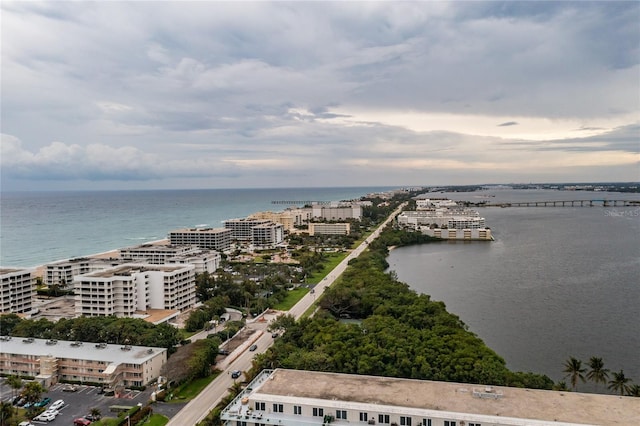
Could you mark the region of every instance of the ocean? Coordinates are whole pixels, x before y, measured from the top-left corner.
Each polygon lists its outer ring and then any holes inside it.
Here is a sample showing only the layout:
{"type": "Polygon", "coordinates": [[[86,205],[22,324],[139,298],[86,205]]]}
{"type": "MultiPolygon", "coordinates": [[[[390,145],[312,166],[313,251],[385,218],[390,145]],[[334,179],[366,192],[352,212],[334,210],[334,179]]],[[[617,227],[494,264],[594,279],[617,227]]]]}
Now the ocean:
{"type": "Polygon", "coordinates": [[[171,230],[187,227],[222,227],[224,220],[242,217],[261,211],[282,211],[288,205],[272,204],[272,201],[335,201],[358,198],[369,193],[395,189],[387,187],[345,187],[339,188],[222,189],[198,190],[85,191],[47,192],[0,192],[0,265],[4,267],[33,267],[60,260],[95,254],[167,238],[171,230]]]}
{"type": "MultiPolygon", "coordinates": [[[[459,316],[475,334],[505,359],[509,368],[518,371],[529,371],[546,374],[556,381],[564,379],[563,364],[571,355],[585,362],[592,356],[602,357],[606,368],[615,371],[623,370],[637,385],[640,380],[640,207],[522,207],[478,209],[492,231],[495,242],[445,242],[400,248],[391,251],[388,262],[400,279],[418,292],[431,295],[432,299],[443,301],[449,311],[459,316]]],[[[460,200],[498,202],[509,201],[591,199],[640,199],[640,194],[577,192],[542,190],[503,190],[433,195],[460,200]]],[[[580,383],[577,390],[592,391],[593,385],[580,383]]]]}

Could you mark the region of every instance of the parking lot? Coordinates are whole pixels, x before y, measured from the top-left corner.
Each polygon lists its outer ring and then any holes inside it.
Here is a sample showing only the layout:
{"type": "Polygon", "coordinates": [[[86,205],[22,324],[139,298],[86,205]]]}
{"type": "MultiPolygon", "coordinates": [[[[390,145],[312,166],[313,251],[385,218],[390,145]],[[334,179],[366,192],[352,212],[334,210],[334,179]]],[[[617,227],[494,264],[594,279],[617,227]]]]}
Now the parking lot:
{"type": "MultiPolygon", "coordinates": [[[[42,394],[41,398],[50,397],[52,402],[61,399],[65,401],[65,405],[59,410],[60,414],[52,421],[47,423],[45,422],[31,421],[35,424],[46,424],[54,426],[61,425],[72,425],[74,419],[85,416],[90,413],[91,409],[95,408],[99,409],[103,417],[115,417],[118,413],[110,412],[109,407],[114,405],[129,406],[134,406],[140,403],[145,404],[150,398],[152,390],[149,389],[143,392],[135,391],[129,391],[124,393],[121,397],[107,396],[99,393],[100,388],[91,386],[78,385],[76,392],[68,392],[62,391],[66,384],[55,384],[48,391],[42,394]]],[[[10,402],[13,394],[12,389],[5,384],[4,379],[0,385],[0,400],[10,402]]]]}

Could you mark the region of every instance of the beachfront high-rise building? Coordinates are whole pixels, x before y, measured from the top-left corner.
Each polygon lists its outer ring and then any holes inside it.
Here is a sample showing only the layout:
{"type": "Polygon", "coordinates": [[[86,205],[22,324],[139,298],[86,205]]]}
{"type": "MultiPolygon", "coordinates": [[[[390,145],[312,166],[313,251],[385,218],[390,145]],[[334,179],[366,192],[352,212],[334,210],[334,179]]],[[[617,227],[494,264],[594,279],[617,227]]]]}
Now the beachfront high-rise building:
{"type": "Polygon", "coordinates": [[[124,264],[119,266],[74,277],[75,309],[77,315],[131,317],[151,309],[183,311],[194,306],[196,301],[195,286],[195,266],[190,264],[178,265],[124,264]]]}
{"type": "Polygon", "coordinates": [[[255,226],[251,228],[252,234],[252,243],[255,247],[259,247],[263,248],[268,247],[274,247],[284,241],[284,228],[282,224],[271,222],[267,222],[255,226]]]}
{"type": "Polygon", "coordinates": [[[250,215],[248,219],[259,219],[268,220],[276,223],[283,224],[284,230],[288,232],[292,230],[297,226],[303,226],[312,219],[312,208],[289,208],[281,212],[272,212],[268,211],[255,213],[250,215]]]}
{"type": "Polygon", "coordinates": [[[251,241],[253,237],[253,228],[259,225],[262,225],[272,223],[270,220],[262,219],[238,218],[224,221],[224,227],[232,232],[232,238],[237,240],[246,241],[251,241]]]}
{"type": "Polygon", "coordinates": [[[0,313],[27,313],[31,311],[32,307],[32,299],[35,292],[34,278],[32,269],[7,268],[0,268],[0,275],[1,282],[0,287],[0,313]]]}
{"type": "Polygon", "coordinates": [[[105,258],[84,257],[58,261],[44,265],[45,269],[43,280],[47,286],[58,285],[64,288],[72,286],[74,276],[84,274],[114,266],[122,263],[119,257],[105,258]]]}
{"type": "Polygon", "coordinates": [[[316,204],[312,206],[313,216],[314,219],[322,219],[330,221],[343,221],[350,219],[360,220],[362,217],[362,206],[358,203],[353,202],[346,205],[339,204],[333,205],[324,205],[316,204]]]}
{"type": "Polygon", "coordinates": [[[223,228],[185,228],[172,231],[170,231],[169,236],[170,244],[175,245],[196,245],[203,249],[211,249],[221,251],[229,250],[231,246],[232,230],[223,228]]]}
{"type": "Polygon", "coordinates": [[[205,272],[212,273],[216,271],[220,265],[221,257],[219,252],[211,250],[204,250],[195,245],[150,244],[143,244],[137,246],[125,248],[120,250],[120,257],[125,262],[129,262],[157,264],[185,264],[189,263],[194,265],[196,274],[205,272]]]}

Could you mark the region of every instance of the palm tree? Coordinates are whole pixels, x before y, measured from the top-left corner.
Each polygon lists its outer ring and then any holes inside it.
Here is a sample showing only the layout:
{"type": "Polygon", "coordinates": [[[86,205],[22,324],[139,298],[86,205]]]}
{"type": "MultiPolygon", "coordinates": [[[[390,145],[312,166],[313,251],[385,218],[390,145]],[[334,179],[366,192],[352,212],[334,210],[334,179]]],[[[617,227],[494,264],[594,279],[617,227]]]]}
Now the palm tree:
{"type": "Polygon", "coordinates": [[[95,408],[91,408],[90,411],[91,416],[95,419],[100,419],[101,417],[101,413],[100,409],[93,407],[95,408]]]}
{"type": "Polygon", "coordinates": [[[625,377],[623,370],[621,369],[619,373],[613,372],[613,378],[609,382],[608,390],[609,389],[613,391],[619,392],[621,396],[626,392],[629,392],[630,388],[629,381],[630,383],[631,379],[625,377]]]}
{"type": "Polygon", "coordinates": [[[22,388],[23,384],[22,380],[20,377],[13,375],[6,377],[6,384],[10,386],[12,389],[14,398],[17,394],[17,391],[22,388]]]}
{"type": "Polygon", "coordinates": [[[629,386],[629,389],[627,395],[630,396],[636,397],[640,397],[640,385],[636,384],[629,386]]]}
{"type": "Polygon", "coordinates": [[[9,425],[14,414],[14,410],[10,402],[7,402],[4,401],[0,402],[0,425],[9,425]]]}
{"type": "Polygon", "coordinates": [[[604,368],[603,360],[599,357],[591,357],[589,361],[589,370],[586,376],[589,380],[594,382],[596,386],[596,393],[597,389],[598,383],[606,384],[609,376],[609,369],[604,368]]]}
{"type": "Polygon", "coordinates": [[[572,387],[575,392],[577,385],[578,378],[584,383],[585,381],[584,373],[587,371],[582,365],[582,361],[579,360],[571,356],[565,363],[565,369],[562,371],[566,373],[565,378],[569,378],[572,387]]]}

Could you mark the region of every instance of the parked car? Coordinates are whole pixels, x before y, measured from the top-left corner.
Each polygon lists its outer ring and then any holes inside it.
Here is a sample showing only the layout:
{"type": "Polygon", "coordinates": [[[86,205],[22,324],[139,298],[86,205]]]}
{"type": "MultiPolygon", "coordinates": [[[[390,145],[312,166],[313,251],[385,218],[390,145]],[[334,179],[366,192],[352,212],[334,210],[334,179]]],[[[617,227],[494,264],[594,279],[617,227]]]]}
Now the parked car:
{"type": "Polygon", "coordinates": [[[87,426],[91,424],[92,422],[89,420],[85,418],[75,418],[73,424],[75,426],[87,426]]]}
{"type": "Polygon", "coordinates": [[[257,345],[255,344],[254,344],[250,346],[249,350],[251,351],[255,351],[257,349],[257,345]]]}
{"type": "Polygon", "coordinates": [[[23,421],[18,424],[18,426],[36,426],[32,423],[27,421],[23,421]]]}
{"type": "Polygon", "coordinates": [[[88,414],[84,416],[84,419],[86,419],[90,421],[96,421],[100,419],[96,416],[91,415],[93,414],[88,414]]]}
{"type": "Polygon", "coordinates": [[[34,404],[33,402],[28,402],[23,405],[24,410],[25,409],[27,409],[35,405],[34,404]]]}
{"type": "Polygon", "coordinates": [[[65,404],[64,400],[60,399],[52,403],[49,409],[52,410],[57,410],[63,407],[65,404]]]}
{"type": "Polygon", "coordinates": [[[69,384],[65,386],[64,386],[62,390],[64,392],[74,392],[78,391],[78,387],[75,385],[69,384]]]}
{"type": "Polygon", "coordinates": [[[231,372],[231,377],[234,379],[236,379],[240,377],[242,373],[238,370],[235,370],[231,372]]]}
{"type": "Polygon", "coordinates": [[[44,413],[53,414],[55,416],[57,416],[59,414],[59,410],[50,408],[45,411],[44,412],[44,413]]]}
{"type": "Polygon", "coordinates": [[[33,418],[35,419],[32,419],[36,421],[49,422],[55,420],[56,417],[57,416],[52,413],[48,412],[45,412],[33,418]]]}
{"type": "Polygon", "coordinates": [[[50,403],[52,398],[46,397],[33,405],[36,407],[43,407],[50,403]]]}
{"type": "Polygon", "coordinates": [[[225,349],[219,349],[218,352],[221,355],[229,355],[229,351],[225,349]]]}

